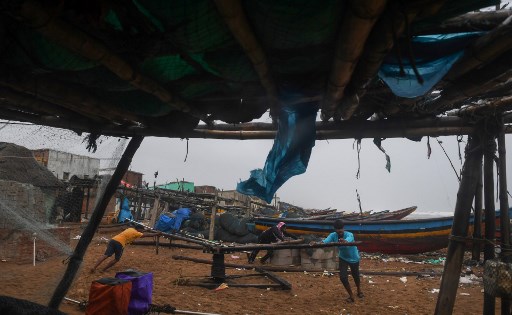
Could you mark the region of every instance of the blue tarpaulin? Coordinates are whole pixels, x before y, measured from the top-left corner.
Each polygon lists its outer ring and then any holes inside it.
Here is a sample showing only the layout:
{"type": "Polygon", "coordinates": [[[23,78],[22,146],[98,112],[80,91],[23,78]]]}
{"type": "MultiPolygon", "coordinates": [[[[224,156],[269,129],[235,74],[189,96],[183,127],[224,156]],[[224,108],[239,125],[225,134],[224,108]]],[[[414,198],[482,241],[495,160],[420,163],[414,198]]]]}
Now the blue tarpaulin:
{"type": "Polygon", "coordinates": [[[264,168],[252,170],[248,180],[238,183],[237,187],[237,191],[244,194],[256,196],[270,203],[276,191],[291,177],[305,172],[310,158],[312,148],[315,143],[315,124],[317,108],[308,103],[304,105],[283,107],[279,118],[278,131],[274,140],[274,144],[267,157],[264,168]]]}
{"type": "Polygon", "coordinates": [[[423,79],[423,83],[418,82],[410,61],[404,49],[400,49],[401,61],[405,75],[400,75],[400,60],[398,60],[396,50],[389,55],[381,66],[378,75],[385,82],[395,95],[402,97],[411,98],[423,95],[430,91],[446,74],[455,62],[459,60],[464,54],[464,49],[472,40],[483,34],[480,32],[473,32],[469,33],[462,33],[435,35],[416,36],[412,40],[411,45],[411,49],[416,68],[423,79]]]}
{"type": "Polygon", "coordinates": [[[172,212],[170,216],[162,214],[158,220],[155,225],[155,229],[166,233],[171,232],[179,231],[181,226],[182,222],[190,217],[191,210],[188,208],[181,208],[172,212]]]}
{"type": "Polygon", "coordinates": [[[129,199],[126,197],[125,196],[122,200],[121,207],[118,218],[118,222],[122,223],[123,222],[127,219],[133,220],[133,216],[131,212],[130,207],[129,199]]]}

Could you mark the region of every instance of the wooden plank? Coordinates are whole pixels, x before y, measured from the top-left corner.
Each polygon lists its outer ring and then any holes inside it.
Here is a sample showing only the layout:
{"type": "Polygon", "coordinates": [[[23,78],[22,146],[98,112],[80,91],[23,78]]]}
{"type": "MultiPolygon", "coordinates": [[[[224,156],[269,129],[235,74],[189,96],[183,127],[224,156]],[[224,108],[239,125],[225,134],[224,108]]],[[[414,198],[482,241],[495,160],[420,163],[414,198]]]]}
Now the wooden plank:
{"type": "Polygon", "coordinates": [[[281,285],[282,289],[287,290],[291,290],[292,287],[290,283],[284,279],[278,276],[271,272],[265,270],[259,267],[254,267],[255,270],[261,273],[273,281],[281,285]]]}
{"type": "MultiPolygon", "coordinates": [[[[496,145],[494,135],[488,133],[492,130],[491,126],[486,126],[490,129],[486,129],[486,136],[484,139],[484,192],[485,217],[490,218],[495,216],[494,187],[494,173],[493,169],[496,150],[496,145]]],[[[496,224],[495,220],[485,220],[485,239],[491,242],[485,242],[484,247],[484,262],[490,259],[495,259],[495,248],[494,250],[496,224]]],[[[495,314],[495,297],[485,292],[484,293],[484,299],[483,314],[488,315],[495,314]]]]}
{"type": "Polygon", "coordinates": [[[452,314],[457,291],[465,248],[465,242],[457,238],[466,238],[468,229],[470,213],[473,200],[475,193],[479,175],[478,168],[482,162],[481,139],[477,135],[469,138],[466,148],[466,160],[463,168],[461,180],[457,196],[457,200],[454,213],[454,221],[451,233],[455,238],[450,238],[448,247],[447,258],[444,267],[440,290],[437,301],[435,312],[438,315],[445,315],[452,314]]]}

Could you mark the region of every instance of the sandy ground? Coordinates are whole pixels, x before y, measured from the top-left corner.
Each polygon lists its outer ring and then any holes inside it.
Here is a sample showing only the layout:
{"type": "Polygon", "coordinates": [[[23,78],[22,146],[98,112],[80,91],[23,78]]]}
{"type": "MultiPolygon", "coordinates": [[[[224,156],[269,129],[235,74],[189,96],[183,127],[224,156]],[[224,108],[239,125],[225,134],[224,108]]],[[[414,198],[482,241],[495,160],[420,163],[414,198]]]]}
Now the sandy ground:
{"type": "MultiPolygon", "coordinates": [[[[350,304],[345,302],[346,294],[336,274],[324,276],[320,273],[282,272],[275,273],[292,284],[292,290],[287,291],[263,288],[229,288],[217,291],[195,286],[176,285],[178,279],[200,280],[210,275],[210,265],[172,259],[172,255],[182,255],[199,258],[212,259],[211,255],[198,250],[161,248],[157,256],[154,247],[148,246],[129,245],[125,250],[124,255],[119,263],[106,273],[97,272],[92,275],[89,271],[95,260],[104,252],[106,245],[99,238],[106,235],[96,235],[87,252],[82,267],[66,297],[81,301],[87,299],[91,281],[104,277],[113,277],[117,271],[122,271],[130,268],[154,273],[153,304],[170,304],[180,310],[224,314],[434,314],[440,280],[440,276],[426,277],[391,275],[362,276],[362,288],[366,296],[350,304]]],[[[35,267],[31,264],[19,265],[14,262],[0,262],[0,294],[26,299],[43,304],[48,302],[66,267],[62,261],[67,257],[53,257],[43,262],[38,262],[35,267]]],[[[364,255],[360,268],[367,271],[408,272],[416,271],[442,272],[442,265],[437,263],[423,263],[414,257],[364,255]]],[[[453,314],[481,314],[483,305],[482,267],[464,267],[463,272],[474,275],[471,283],[459,285],[453,314]]],[[[59,309],[70,314],[85,314],[75,304],[64,301],[59,309]]],[[[272,283],[267,279],[260,277],[249,277],[232,281],[242,283],[272,283]]],[[[227,262],[246,264],[246,258],[244,253],[225,256],[227,262]]],[[[255,274],[254,270],[226,268],[226,275],[255,274]]],[[[432,261],[442,257],[443,253],[439,253],[424,258],[432,261]]],[[[499,308],[500,300],[496,301],[496,314],[500,313],[499,308]]]]}

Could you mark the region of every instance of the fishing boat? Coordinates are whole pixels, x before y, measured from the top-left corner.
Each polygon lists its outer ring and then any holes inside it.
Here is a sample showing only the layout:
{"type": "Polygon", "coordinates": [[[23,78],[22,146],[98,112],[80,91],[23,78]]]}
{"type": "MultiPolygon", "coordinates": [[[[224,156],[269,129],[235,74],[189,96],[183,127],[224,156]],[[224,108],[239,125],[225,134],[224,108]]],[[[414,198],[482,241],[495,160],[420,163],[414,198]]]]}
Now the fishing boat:
{"type": "MultiPolygon", "coordinates": [[[[442,249],[447,247],[453,221],[453,216],[436,218],[405,220],[373,221],[345,221],[345,229],[353,233],[356,240],[362,242],[358,247],[360,251],[368,253],[401,254],[416,254],[438,250],[442,249]]],[[[262,231],[282,221],[287,224],[287,232],[300,236],[300,235],[313,234],[324,237],[333,231],[333,220],[312,220],[277,218],[255,217],[254,220],[256,230],[262,231]]],[[[470,230],[468,235],[472,234],[474,218],[472,214],[470,218],[470,230]]],[[[496,211],[496,224],[499,225],[500,211],[496,211]]],[[[512,207],[508,211],[510,217],[512,217],[512,207]]],[[[484,230],[483,222],[482,224],[482,230],[484,230]]]]}
{"type": "Polygon", "coordinates": [[[400,220],[404,218],[414,212],[418,208],[415,206],[410,207],[394,211],[386,210],[375,212],[367,211],[369,212],[355,213],[337,213],[324,215],[320,216],[308,217],[305,219],[312,220],[327,220],[340,219],[350,221],[366,220],[370,221],[383,220],[400,220]]]}

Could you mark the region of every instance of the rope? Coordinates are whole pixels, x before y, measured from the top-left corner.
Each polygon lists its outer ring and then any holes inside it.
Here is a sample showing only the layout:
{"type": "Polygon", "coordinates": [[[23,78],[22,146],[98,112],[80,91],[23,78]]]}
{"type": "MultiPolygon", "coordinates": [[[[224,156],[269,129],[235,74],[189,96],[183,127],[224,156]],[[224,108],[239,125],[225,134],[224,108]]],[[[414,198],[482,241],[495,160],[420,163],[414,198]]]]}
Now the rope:
{"type": "Polygon", "coordinates": [[[363,214],[362,209],[361,203],[360,196],[357,189],[356,190],[357,198],[359,206],[361,216],[363,214]]]}
{"type": "MultiPolygon", "coordinates": [[[[356,139],[354,143],[357,143],[357,152],[358,166],[358,170],[356,174],[356,179],[359,179],[360,177],[360,159],[361,143],[361,139],[356,139]]],[[[353,147],[354,149],[354,145],[353,143],[353,147]]]]}
{"type": "Polygon", "coordinates": [[[461,181],[460,175],[457,172],[451,160],[443,146],[441,141],[440,140],[436,138],[436,139],[438,143],[442,149],[445,155],[450,163],[451,166],[454,171],[455,174],[459,182],[461,181]]]}
{"type": "Polygon", "coordinates": [[[496,246],[496,242],[492,241],[488,239],[481,238],[467,237],[451,235],[449,236],[449,240],[457,242],[465,243],[468,241],[470,241],[474,243],[486,243],[496,246]]]}
{"type": "Polygon", "coordinates": [[[187,161],[189,150],[189,140],[187,137],[186,142],[186,153],[184,161],[185,162],[187,161]]]}
{"type": "Polygon", "coordinates": [[[432,151],[430,143],[430,136],[428,136],[427,139],[427,155],[428,159],[430,159],[432,151]]]}

